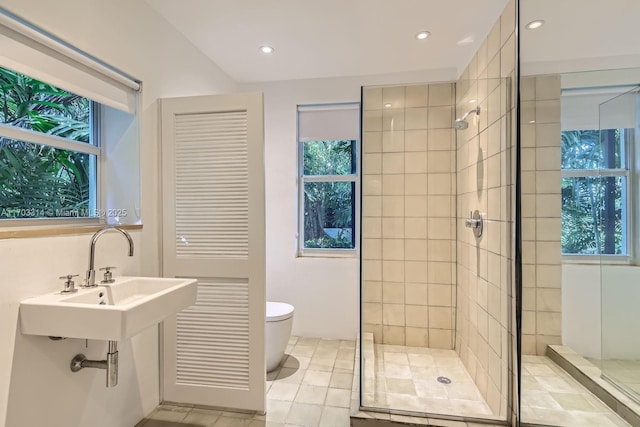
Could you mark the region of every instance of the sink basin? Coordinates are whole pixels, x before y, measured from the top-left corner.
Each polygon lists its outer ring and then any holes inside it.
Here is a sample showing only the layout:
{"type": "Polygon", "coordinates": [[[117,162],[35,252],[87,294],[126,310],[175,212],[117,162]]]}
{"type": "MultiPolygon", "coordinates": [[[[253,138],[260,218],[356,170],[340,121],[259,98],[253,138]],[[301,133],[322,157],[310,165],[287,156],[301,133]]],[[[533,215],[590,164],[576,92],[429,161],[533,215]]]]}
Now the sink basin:
{"type": "Polygon", "coordinates": [[[114,283],[104,284],[91,288],[80,288],[77,293],[68,294],[57,292],[25,300],[20,303],[20,314],[21,330],[23,334],[101,340],[122,340],[130,337],[195,303],[197,292],[197,279],[142,277],[117,277],[114,283]]]}

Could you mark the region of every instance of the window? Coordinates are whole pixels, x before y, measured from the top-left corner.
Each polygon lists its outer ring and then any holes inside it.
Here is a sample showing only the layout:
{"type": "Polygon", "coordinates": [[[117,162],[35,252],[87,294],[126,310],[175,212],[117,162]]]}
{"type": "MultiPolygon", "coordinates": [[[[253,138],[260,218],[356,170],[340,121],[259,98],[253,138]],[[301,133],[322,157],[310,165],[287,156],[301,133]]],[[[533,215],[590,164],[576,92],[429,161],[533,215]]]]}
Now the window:
{"type": "Polygon", "coordinates": [[[6,10],[0,8],[0,28],[3,46],[0,65],[0,227],[31,225],[49,225],[54,223],[77,224],[105,222],[111,224],[137,224],[141,223],[140,200],[140,167],[138,110],[140,82],[124,73],[6,10]]]}
{"type": "Polygon", "coordinates": [[[340,105],[308,106],[298,108],[299,120],[298,150],[299,154],[299,210],[300,214],[298,235],[300,254],[305,255],[336,253],[350,253],[357,249],[356,231],[359,208],[358,158],[359,146],[359,114],[358,104],[338,104],[340,105]]]}
{"type": "Polygon", "coordinates": [[[562,234],[561,239],[563,255],[628,255],[627,241],[629,232],[627,218],[629,218],[628,187],[630,173],[629,162],[629,151],[633,144],[634,129],[615,129],[562,131],[562,234]]]}
{"type": "Polygon", "coordinates": [[[563,89],[561,100],[561,153],[562,182],[561,186],[562,220],[561,246],[563,254],[580,258],[602,256],[613,262],[636,262],[638,242],[631,238],[638,222],[640,211],[636,207],[635,195],[637,191],[638,172],[632,159],[638,154],[637,113],[638,86],[609,86],[605,87],[575,87],[563,89]]]}
{"type": "Polygon", "coordinates": [[[101,155],[98,138],[94,125],[99,106],[88,99],[19,73],[0,67],[0,190],[0,219],[97,217],[97,168],[101,155]]]}
{"type": "Polygon", "coordinates": [[[303,142],[303,173],[301,177],[304,198],[303,229],[303,248],[355,249],[355,235],[354,231],[356,188],[356,141],[339,141],[311,141],[303,142]]]}

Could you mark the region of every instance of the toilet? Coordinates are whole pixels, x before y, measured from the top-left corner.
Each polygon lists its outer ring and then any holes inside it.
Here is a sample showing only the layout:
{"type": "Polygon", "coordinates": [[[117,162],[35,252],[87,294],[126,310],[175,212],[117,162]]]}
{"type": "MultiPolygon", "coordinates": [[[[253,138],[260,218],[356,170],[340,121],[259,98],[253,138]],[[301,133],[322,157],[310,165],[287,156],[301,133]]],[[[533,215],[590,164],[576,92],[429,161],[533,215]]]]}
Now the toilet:
{"type": "Polygon", "coordinates": [[[292,305],[280,302],[266,302],[266,334],[265,338],[266,344],[266,360],[267,372],[272,371],[278,367],[282,360],[285,350],[290,338],[293,320],[294,308],[292,305]]]}

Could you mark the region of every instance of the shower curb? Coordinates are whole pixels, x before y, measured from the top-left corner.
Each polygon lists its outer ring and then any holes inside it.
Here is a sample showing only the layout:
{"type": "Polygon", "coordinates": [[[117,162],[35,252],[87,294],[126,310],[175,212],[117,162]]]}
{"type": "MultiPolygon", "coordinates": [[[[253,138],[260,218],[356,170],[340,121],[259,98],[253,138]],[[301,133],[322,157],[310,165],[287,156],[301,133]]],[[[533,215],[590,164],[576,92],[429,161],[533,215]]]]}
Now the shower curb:
{"type": "Polygon", "coordinates": [[[587,360],[576,353],[568,347],[560,345],[551,345],[547,347],[546,354],[551,360],[562,368],[622,418],[633,426],[640,426],[640,406],[604,380],[600,377],[601,373],[600,369],[587,360]]]}

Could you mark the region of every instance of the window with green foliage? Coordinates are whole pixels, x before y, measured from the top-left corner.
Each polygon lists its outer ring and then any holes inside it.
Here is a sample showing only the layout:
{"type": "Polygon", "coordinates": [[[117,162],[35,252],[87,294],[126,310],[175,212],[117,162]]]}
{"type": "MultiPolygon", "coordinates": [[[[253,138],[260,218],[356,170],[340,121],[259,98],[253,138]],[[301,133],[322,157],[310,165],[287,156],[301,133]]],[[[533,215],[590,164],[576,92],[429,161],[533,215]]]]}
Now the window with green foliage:
{"type": "Polygon", "coordinates": [[[0,219],[64,218],[73,217],[96,217],[97,166],[101,153],[94,124],[98,106],[90,100],[5,68],[0,68],[0,204],[0,219]]]}
{"type": "Polygon", "coordinates": [[[627,243],[629,208],[627,189],[630,174],[628,153],[633,143],[634,129],[606,129],[602,130],[578,130],[562,132],[562,230],[561,241],[563,255],[628,255],[627,243]]]}
{"type": "Polygon", "coordinates": [[[300,142],[301,158],[300,184],[301,188],[301,243],[302,249],[336,249],[351,250],[356,247],[355,235],[357,164],[357,140],[328,140],[326,141],[310,141],[300,142]]]}

